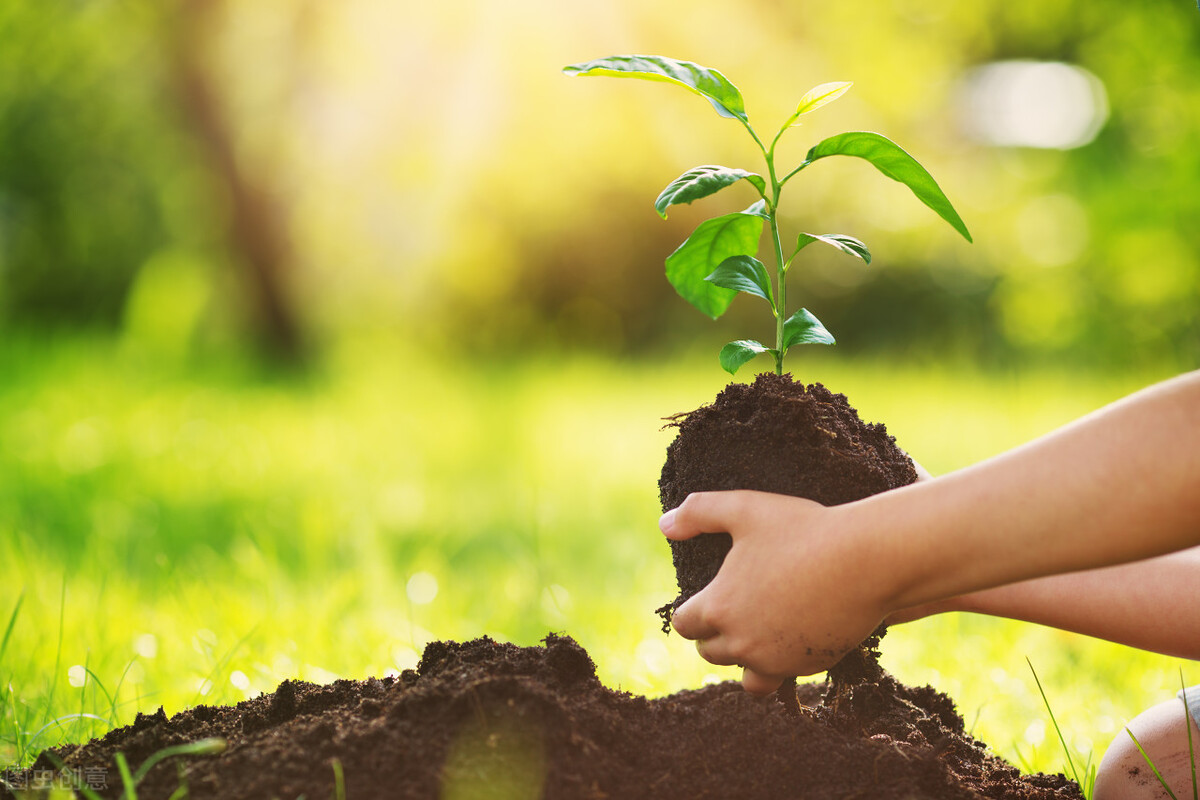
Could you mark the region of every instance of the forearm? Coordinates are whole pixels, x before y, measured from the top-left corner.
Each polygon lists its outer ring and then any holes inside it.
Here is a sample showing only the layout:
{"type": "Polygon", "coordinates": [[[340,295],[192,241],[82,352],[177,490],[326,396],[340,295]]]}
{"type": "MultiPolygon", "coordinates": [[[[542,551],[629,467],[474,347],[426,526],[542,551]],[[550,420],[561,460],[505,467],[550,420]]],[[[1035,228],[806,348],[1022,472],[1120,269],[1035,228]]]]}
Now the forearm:
{"type": "Polygon", "coordinates": [[[1200,546],[1179,552],[1133,563],[1025,581],[956,598],[938,610],[958,610],[1022,620],[1071,631],[1177,657],[1200,659],[1200,546]]]}
{"type": "Polygon", "coordinates": [[[898,609],[1043,576],[1103,567],[1161,555],[1200,543],[1200,373],[1193,373],[1143,391],[1023,447],[958,472],[838,508],[843,525],[858,534],[889,584],[884,589],[898,609]]]}

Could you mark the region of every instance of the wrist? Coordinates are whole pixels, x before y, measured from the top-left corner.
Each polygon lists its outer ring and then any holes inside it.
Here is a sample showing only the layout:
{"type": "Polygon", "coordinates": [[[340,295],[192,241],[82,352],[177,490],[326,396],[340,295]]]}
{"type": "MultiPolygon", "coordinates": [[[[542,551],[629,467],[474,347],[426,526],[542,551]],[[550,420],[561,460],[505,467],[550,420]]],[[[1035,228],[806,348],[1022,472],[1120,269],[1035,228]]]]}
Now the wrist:
{"type": "Polygon", "coordinates": [[[912,556],[901,547],[896,547],[897,532],[881,522],[869,497],[865,500],[829,507],[829,531],[843,550],[844,561],[850,571],[845,577],[848,583],[856,586],[861,599],[880,612],[881,617],[887,617],[913,604],[905,602],[905,590],[912,582],[908,561],[912,556]]]}
{"type": "Polygon", "coordinates": [[[947,547],[948,534],[961,526],[954,522],[953,506],[937,502],[937,485],[942,479],[935,479],[878,494],[855,502],[835,507],[840,515],[839,528],[853,538],[858,573],[869,586],[873,599],[889,616],[909,609],[925,607],[939,611],[964,610],[961,606],[969,601],[968,593],[979,587],[972,585],[970,564],[961,562],[964,554],[954,547],[947,547]]]}

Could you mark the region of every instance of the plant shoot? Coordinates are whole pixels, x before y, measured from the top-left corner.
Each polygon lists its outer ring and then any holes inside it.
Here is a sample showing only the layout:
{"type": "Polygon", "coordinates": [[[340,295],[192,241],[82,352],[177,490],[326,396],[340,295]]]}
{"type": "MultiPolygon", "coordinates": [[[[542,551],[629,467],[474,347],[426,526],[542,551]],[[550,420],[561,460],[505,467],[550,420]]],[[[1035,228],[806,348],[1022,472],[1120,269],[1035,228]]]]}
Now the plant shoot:
{"type": "Polygon", "coordinates": [[[686,171],[667,186],[656,199],[655,209],[665,219],[669,206],[694,202],[744,179],[761,198],[745,210],[712,218],[702,223],[665,261],[667,278],[682,297],[714,320],[723,315],[738,292],[758,296],[769,305],[775,321],[774,348],[748,338],[730,342],[720,351],[720,364],[732,374],[758,354],[768,353],[774,358],[776,374],[783,374],[783,357],[792,346],[800,344],[835,344],[835,338],[815,316],[803,307],[789,315],[786,276],[796,256],[810,244],[821,243],[870,264],[871,254],[862,240],[843,234],[800,234],[785,239],[777,220],[782,188],[804,169],[827,156],[843,155],[865,159],[888,177],[900,182],[969,241],[971,237],[964,223],[931,175],[901,147],[878,133],[859,131],[837,134],[814,145],[800,164],[784,174],[775,163],[775,148],[786,131],[799,124],[802,117],[838,99],[852,86],[849,82],[823,83],[805,93],[794,110],[767,145],[751,125],[740,91],[719,71],[686,61],[651,55],[617,55],[564,67],[566,75],[603,75],[673,83],[704,97],[720,116],[737,120],[753,138],[765,161],[765,174],[717,165],[703,165],[686,171]],[[773,276],[757,257],[765,224],[773,254],[773,276]]]}

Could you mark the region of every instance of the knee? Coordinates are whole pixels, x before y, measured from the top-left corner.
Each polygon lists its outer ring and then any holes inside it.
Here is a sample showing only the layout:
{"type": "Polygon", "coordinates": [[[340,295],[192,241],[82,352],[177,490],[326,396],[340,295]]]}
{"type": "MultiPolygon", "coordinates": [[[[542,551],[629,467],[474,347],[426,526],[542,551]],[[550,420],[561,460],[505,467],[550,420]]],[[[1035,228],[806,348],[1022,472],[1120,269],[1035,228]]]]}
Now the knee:
{"type": "MultiPolygon", "coordinates": [[[[1170,788],[1178,797],[1191,796],[1193,772],[1188,737],[1190,727],[1193,745],[1200,752],[1200,730],[1186,713],[1182,701],[1175,699],[1152,707],[1133,719],[1128,726],[1170,788]]],[[[1156,800],[1170,797],[1126,731],[1121,729],[1105,753],[1097,771],[1093,800],[1156,800]]]]}

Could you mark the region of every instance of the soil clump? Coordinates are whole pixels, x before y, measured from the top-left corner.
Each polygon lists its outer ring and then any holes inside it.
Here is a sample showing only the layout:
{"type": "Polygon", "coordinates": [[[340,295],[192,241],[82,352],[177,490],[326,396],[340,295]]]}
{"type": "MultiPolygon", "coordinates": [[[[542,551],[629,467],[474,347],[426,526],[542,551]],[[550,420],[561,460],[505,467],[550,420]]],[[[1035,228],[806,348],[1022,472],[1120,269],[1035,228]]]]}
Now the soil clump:
{"type": "MultiPolygon", "coordinates": [[[[889,800],[1008,798],[1015,800],[1080,800],[1078,786],[1061,776],[1022,775],[967,734],[950,698],[928,687],[911,690],[886,675],[838,693],[835,705],[823,702],[821,684],[798,686],[801,716],[790,716],[778,701],[754,698],[728,682],[651,700],[602,686],[588,654],[569,637],[550,634],[541,647],[518,647],[484,638],[464,643],[436,642],[427,647],[418,667],[395,678],[338,681],[325,686],[287,680],[273,693],[226,707],[197,706],[168,718],[161,710],[82,746],[58,748],[57,755],[79,774],[107,775],[106,798],[121,794],[113,754],[122,752],[134,768],[162,748],[208,737],[225,737],[229,746],[222,755],[158,764],[137,791],[140,798],[168,798],[183,781],[193,799],[334,798],[334,760],[341,766],[347,798],[604,798],[701,800],[708,798],[843,800],[854,798],[889,800]]],[[[28,774],[50,769],[54,762],[44,753],[28,774]]]]}
{"type": "MultiPolygon", "coordinates": [[[[849,502],[917,481],[914,463],[897,445],[882,424],[865,424],[843,394],[835,394],[819,383],[806,386],[786,374],[762,373],[750,384],[732,383],[720,392],[713,403],[669,418],[668,425],[679,429],[675,440],[669,445],[659,484],[661,504],[664,512],[679,506],[690,493],[706,491],[754,490],[807,498],[828,506],[849,502]]],[[[670,616],[682,603],[705,587],[715,576],[731,546],[729,534],[715,533],[670,543],[679,589],[678,598],[658,610],[668,631],[670,616]]]]}
{"type": "MultiPolygon", "coordinates": [[[[719,393],[713,403],[669,418],[668,425],[679,429],[668,449],[659,484],[663,512],[679,506],[689,494],[702,491],[755,490],[806,498],[828,506],[850,502],[915,482],[918,476],[911,458],[898,447],[884,425],[864,423],[843,394],[835,394],[819,383],[806,386],[793,380],[790,374],[761,373],[751,384],[732,383],[719,393]]],[[[711,533],[683,541],[669,541],[680,594],[655,612],[663,618],[663,632],[669,632],[673,611],[713,580],[733,543],[727,533],[711,533]]],[[[851,651],[828,673],[835,686],[880,678],[877,647],[887,628],[882,624],[859,648],[851,651]]],[[[790,697],[779,698],[790,705],[790,697]]]]}

